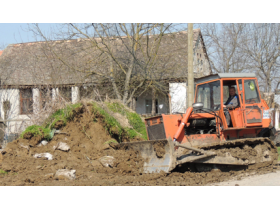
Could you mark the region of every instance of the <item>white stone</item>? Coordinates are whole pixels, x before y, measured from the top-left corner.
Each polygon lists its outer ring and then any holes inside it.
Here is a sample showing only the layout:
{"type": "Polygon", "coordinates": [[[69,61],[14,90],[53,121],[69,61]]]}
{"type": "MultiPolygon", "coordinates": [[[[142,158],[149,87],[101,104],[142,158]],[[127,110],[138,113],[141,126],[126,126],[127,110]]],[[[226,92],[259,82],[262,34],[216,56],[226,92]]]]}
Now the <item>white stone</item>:
{"type": "Polygon", "coordinates": [[[52,154],[48,153],[36,153],[34,156],[34,158],[44,158],[48,160],[52,160],[53,156],[52,154]]]}
{"type": "Polygon", "coordinates": [[[62,176],[71,180],[74,180],[76,177],[76,170],[60,169],[56,172],[55,177],[59,177],[58,178],[62,176]]]}
{"type": "Polygon", "coordinates": [[[113,167],[114,165],[115,158],[111,156],[103,156],[105,157],[101,157],[99,160],[100,163],[105,167],[113,167]]]}
{"type": "Polygon", "coordinates": [[[48,144],[48,141],[44,140],[40,142],[37,146],[38,147],[44,146],[48,144]]]}
{"type": "Polygon", "coordinates": [[[42,143],[41,144],[44,146],[48,144],[48,141],[44,140],[40,142],[42,143]]]}
{"type": "Polygon", "coordinates": [[[57,149],[64,151],[69,151],[70,150],[70,146],[66,143],[62,142],[58,142],[56,146],[53,147],[55,151],[57,149]]]}

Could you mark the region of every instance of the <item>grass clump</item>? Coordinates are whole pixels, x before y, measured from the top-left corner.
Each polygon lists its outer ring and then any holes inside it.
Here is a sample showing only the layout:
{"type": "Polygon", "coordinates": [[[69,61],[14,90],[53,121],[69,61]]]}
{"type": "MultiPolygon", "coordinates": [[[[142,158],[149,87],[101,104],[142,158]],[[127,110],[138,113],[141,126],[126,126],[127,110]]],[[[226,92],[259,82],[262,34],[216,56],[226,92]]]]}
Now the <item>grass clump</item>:
{"type": "MultiPolygon", "coordinates": [[[[117,102],[105,102],[106,105],[110,111],[117,113],[119,113],[124,116],[128,119],[129,123],[133,128],[134,131],[136,131],[136,136],[138,132],[139,135],[140,133],[141,138],[147,140],[147,136],[145,123],[142,120],[140,116],[136,113],[131,111],[122,104],[121,104],[117,102]]],[[[131,130],[127,131],[131,133],[131,135],[134,135],[134,132],[131,130]]]]}
{"type": "Polygon", "coordinates": [[[82,107],[82,104],[80,103],[76,103],[78,104],[71,104],[66,106],[65,108],[61,109],[58,110],[51,115],[45,122],[45,127],[48,127],[49,129],[53,129],[58,121],[62,121],[63,122],[63,126],[65,126],[68,121],[72,120],[75,115],[75,110],[82,107]]]}
{"type": "Polygon", "coordinates": [[[23,138],[30,138],[34,136],[41,136],[43,140],[44,139],[47,140],[51,140],[53,136],[55,127],[57,122],[59,121],[63,122],[61,126],[65,126],[68,121],[73,119],[78,109],[76,108],[81,108],[82,104],[80,103],[76,103],[78,104],[71,104],[62,109],[60,109],[53,113],[43,124],[43,126],[36,125],[32,125],[28,127],[21,133],[20,137],[23,138]]]}
{"type": "Polygon", "coordinates": [[[1,169],[0,170],[0,175],[4,175],[9,173],[1,169]]]}
{"type": "Polygon", "coordinates": [[[118,136],[120,141],[122,140],[122,136],[124,131],[121,126],[119,122],[113,117],[107,113],[104,109],[100,107],[97,103],[93,102],[92,104],[93,108],[93,112],[97,117],[101,118],[101,119],[105,125],[106,130],[110,133],[111,137],[112,135],[116,135],[118,136]]]}
{"type": "Polygon", "coordinates": [[[22,138],[24,138],[25,134],[28,134],[32,136],[40,136],[45,139],[48,140],[52,139],[51,138],[50,134],[51,130],[49,128],[45,128],[41,126],[37,125],[33,125],[28,127],[25,129],[26,130],[22,132],[20,136],[22,138]]]}
{"type": "Polygon", "coordinates": [[[106,141],[104,144],[118,143],[115,139],[111,139],[111,140],[106,141]]]}
{"type": "Polygon", "coordinates": [[[135,129],[126,127],[122,127],[120,123],[112,116],[105,110],[107,108],[103,108],[96,103],[94,102],[92,103],[93,107],[93,112],[95,115],[97,117],[102,120],[103,123],[106,129],[112,137],[117,139],[121,142],[124,140],[129,140],[139,136],[138,132],[135,129]]]}

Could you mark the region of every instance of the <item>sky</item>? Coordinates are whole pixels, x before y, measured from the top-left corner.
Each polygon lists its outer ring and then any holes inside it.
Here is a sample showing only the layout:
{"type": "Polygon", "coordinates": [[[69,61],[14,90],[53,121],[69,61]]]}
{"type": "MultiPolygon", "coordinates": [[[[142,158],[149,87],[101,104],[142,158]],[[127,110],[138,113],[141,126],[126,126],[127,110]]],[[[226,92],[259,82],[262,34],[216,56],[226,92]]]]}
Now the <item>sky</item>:
{"type": "MultiPolygon", "coordinates": [[[[32,32],[28,31],[28,24],[26,23],[0,23],[0,48],[2,44],[3,45],[6,45],[18,43],[28,42],[32,42],[36,41],[33,36],[32,32]]],[[[46,32],[50,30],[50,28],[56,25],[55,23],[40,23],[39,25],[43,31],[47,31],[46,32]]]]}

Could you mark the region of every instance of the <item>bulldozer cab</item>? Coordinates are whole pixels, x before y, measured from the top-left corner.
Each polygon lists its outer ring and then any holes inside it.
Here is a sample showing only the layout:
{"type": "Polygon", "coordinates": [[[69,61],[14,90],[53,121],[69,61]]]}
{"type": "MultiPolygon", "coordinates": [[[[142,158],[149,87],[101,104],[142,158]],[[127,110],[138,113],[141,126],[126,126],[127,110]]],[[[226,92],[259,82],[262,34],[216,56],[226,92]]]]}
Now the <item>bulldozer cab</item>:
{"type": "Polygon", "coordinates": [[[270,122],[267,116],[267,112],[268,106],[260,97],[257,79],[254,74],[248,73],[233,74],[229,73],[225,73],[221,74],[213,75],[201,78],[196,81],[196,87],[195,102],[202,102],[204,109],[213,111],[217,113],[222,121],[222,124],[225,129],[248,128],[249,127],[268,127],[270,122]],[[228,110],[226,110],[223,106],[229,98],[229,93],[232,86],[235,90],[235,93],[238,98],[238,106],[228,110]],[[229,127],[226,122],[225,111],[229,112],[231,118],[231,122],[229,127]]]}

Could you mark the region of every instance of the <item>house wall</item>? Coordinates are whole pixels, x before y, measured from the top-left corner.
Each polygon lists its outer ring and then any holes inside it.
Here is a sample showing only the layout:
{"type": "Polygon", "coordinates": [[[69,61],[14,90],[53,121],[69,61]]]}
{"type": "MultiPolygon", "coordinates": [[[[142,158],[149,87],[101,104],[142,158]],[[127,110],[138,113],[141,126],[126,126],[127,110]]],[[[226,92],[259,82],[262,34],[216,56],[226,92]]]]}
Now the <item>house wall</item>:
{"type": "Polygon", "coordinates": [[[194,47],[193,64],[193,68],[194,72],[198,78],[199,77],[200,77],[208,75],[212,72],[210,72],[210,67],[209,60],[208,60],[206,55],[203,49],[203,46],[201,36],[197,41],[194,47]]]}
{"type": "MultiPolygon", "coordinates": [[[[20,100],[19,89],[4,89],[0,90],[0,104],[1,102],[0,109],[1,118],[3,121],[4,117],[4,112],[3,103],[5,100],[9,100],[11,104],[11,106],[10,110],[8,114],[8,121],[6,123],[5,133],[9,135],[9,134],[14,133],[20,133],[26,129],[26,127],[30,126],[32,123],[31,119],[32,117],[40,112],[40,92],[38,88],[34,88],[32,89],[33,99],[33,114],[27,115],[20,115],[20,100]]],[[[79,99],[79,88],[77,87],[72,87],[71,91],[72,97],[72,103],[76,103],[79,99]]],[[[60,89],[56,88],[52,88],[52,100],[55,100],[58,95],[60,89]]]]}
{"type": "Polygon", "coordinates": [[[78,96],[80,96],[79,91],[80,93],[79,87],[72,87],[72,103],[75,103],[79,101],[80,97],[78,96]]]}
{"type": "MultiPolygon", "coordinates": [[[[8,116],[8,120],[12,120],[7,122],[6,123],[5,133],[19,133],[23,131],[26,127],[30,125],[30,117],[26,115],[20,115],[20,108],[19,103],[20,105],[19,90],[17,89],[6,89],[4,90],[0,90],[0,95],[1,107],[0,105],[1,111],[1,118],[4,119],[4,110],[3,103],[5,100],[9,100],[11,105],[10,112],[9,110],[8,116]],[[16,121],[11,121],[14,120],[16,121]]],[[[33,95],[33,100],[36,95],[35,93],[35,96],[33,95]]]]}
{"type": "Polygon", "coordinates": [[[280,129],[279,122],[280,124],[279,120],[280,118],[279,114],[280,116],[280,110],[275,110],[275,129],[278,130],[280,129]]]}
{"type": "Polygon", "coordinates": [[[187,84],[185,83],[169,83],[169,93],[171,97],[171,113],[179,112],[180,113],[184,113],[186,112],[187,102],[187,84]]]}

